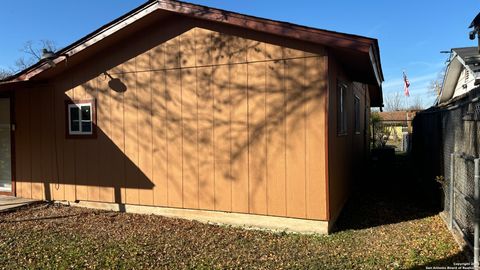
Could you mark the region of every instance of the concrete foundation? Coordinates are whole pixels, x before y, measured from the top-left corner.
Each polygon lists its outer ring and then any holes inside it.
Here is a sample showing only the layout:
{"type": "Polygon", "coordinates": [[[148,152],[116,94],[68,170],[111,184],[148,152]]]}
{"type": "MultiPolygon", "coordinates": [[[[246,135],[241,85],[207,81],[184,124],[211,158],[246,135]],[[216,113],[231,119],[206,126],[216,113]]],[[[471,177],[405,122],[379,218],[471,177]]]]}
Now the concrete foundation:
{"type": "Polygon", "coordinates": [[[301,219],[280,217],[244,214],[215,211],[184,209],[149,206],[129,205],[121,205],[114,203],[105,203],[85,201],[67,202],[71,206],[123,212],[141,214],[151,214],[174,218],[180,218],[189,220],[193,220],[205,223],[214,224],[228,225],[250,229],[255,229],[310,234],[327,234],[329,229],[329,222],[327,221],[301,219]]]}

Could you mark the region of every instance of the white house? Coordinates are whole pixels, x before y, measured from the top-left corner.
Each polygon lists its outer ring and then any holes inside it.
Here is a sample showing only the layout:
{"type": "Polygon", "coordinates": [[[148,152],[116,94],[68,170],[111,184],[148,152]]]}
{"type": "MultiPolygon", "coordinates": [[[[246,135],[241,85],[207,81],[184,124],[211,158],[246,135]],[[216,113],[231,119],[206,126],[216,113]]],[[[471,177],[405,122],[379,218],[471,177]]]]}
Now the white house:
{"type": "Polygon", "coordinates": [[[480,85],[480,56],[478,47],[466,47],[464,48],[455,48],[451,50],[451,55],[444,79],[442,90],[438,100],[438,104],[446,103],[455,97],[460,96],[476,88],[480,85]]]}

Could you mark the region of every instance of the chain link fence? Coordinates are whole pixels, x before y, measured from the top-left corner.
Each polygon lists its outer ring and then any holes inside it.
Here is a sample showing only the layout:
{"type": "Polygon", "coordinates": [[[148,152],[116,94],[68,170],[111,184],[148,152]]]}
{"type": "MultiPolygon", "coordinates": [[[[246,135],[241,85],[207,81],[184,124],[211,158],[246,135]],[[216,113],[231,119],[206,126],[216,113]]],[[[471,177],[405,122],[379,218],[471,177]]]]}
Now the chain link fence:
{"type": "Polygon", "coordinates": [[[475,208],[477,203],[475,199],[475,191],[480,188],[475,182],[475,159],[479,157],[480,145],[480,88],[469,92],[465,95],[457,98],[445,105],[434,107],[417,114],[413,122],[412,155],[417,169],[417,173],[422,181],[431,181],[435,180],[440,183],[444,191],[442,200],[445,217],[448,218],[449,227],[461,233],[468,244],[473,247],[475,240],[474,234],[475,230],[475,208]]]}
{"type": "Polygon", "coordinates": [[[449,227],[459,231],[471,248],[474,246],[475,219],[478,214],[475,213],[475,207],[478,202],[475,196],[475,170],[476,165],[474,157],[466,155],[462,153],[453,153],[451,156],[451,167],[453,170],[448,183],[446,186],[448,190],[448,203],[447,209],[449,221],[449,227]]]}

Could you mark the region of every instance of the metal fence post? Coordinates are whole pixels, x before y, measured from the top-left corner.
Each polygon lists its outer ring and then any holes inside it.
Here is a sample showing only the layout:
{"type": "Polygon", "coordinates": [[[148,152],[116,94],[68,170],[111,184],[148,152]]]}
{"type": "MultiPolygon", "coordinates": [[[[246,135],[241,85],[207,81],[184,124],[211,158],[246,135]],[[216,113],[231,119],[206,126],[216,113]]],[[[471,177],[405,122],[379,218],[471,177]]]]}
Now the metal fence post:
{"type": "Polygon", "coordinates": [[[454,212],[453,214],[454,208],[454,162],[455,154],[453,153],[451,154],[450,167],[450,172],[449,191],[450,210],[449,223],[449,228],[450,230],[453,229],[453,218],[454,212]]]}
{"type": "Polygon", "coordinates": [[[479,185],[480,179],[480,159],[478,158],[474,160],[475,169],[474,167],[474,171],[474,207],[474,269],[479,269],[479,253],[480,249],[479,245],[480,227],[480,216],[479,218],[480,210],[479,203],[480,203],[479,199],[480,195],[479,185]]]}

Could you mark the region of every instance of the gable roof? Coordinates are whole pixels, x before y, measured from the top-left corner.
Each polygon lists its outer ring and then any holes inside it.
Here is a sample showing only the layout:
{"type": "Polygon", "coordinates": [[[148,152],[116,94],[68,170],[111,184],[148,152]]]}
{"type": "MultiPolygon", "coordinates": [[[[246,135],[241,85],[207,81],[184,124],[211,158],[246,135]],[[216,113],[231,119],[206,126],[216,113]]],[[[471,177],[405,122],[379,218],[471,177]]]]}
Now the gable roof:
{"type": "Polygon", "coordinates": [[[451,100],[452,98],[462,94],[466,91],[472,90],[470,89],[466,89],[460,93],[456,93],[457,84],[459,79],[461,75],[464,70],[468,71],[471,74],[474,81],[472,82],[476,87],[480,82],[480,55],[478,47],[465,47],[463,48],[455,48],[451,49],[451,54],[448,66],[445,75],[441,92],[438,101],[439,104],[447,102],[451,100]]]}
{"type": "Polygon", "coordinates": [[[397,122],[395,121],[401,122],[408,121],[412,120],[415,115],[419,110],[409,110],[407,111],[396,111],[382,112],[378,112],[379,116],[382,118],[382,121],[393,122],[397,122]]]}
{"type": "MultiPolygon", "coordinates": [[[[164,12],[243,28],[319,45],[329,48],[340,62],[345,66],[346,71],[353,80],[368,84],[371,95],[371,106],[383,106],[383,97],[381,87],[383,79],[378,42],[376,39],[355,35],[336,32],[256,17],[204,6],[172,0],[151,0],[113,21],[103,26],[68,46],[55,53],[57,57],[50,62],[58,64],[71,58],[88,48],[94,47],[103,40],[116,33],[156,12],[164,12]]],[[[52,68],[46,60],[42,60],[12,76],[0,81],[0,85],[34,80],[40,74],[52,68]]]]}

